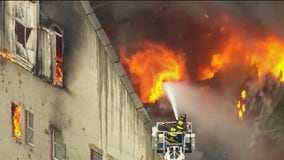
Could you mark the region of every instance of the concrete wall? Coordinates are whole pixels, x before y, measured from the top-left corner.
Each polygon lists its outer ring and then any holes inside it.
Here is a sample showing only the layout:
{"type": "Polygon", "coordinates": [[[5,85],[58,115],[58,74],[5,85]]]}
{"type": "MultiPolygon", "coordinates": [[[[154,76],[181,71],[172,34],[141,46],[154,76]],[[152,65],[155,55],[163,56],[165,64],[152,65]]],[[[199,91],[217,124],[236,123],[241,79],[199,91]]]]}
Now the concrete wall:
{"type": "MultiPolygon", "coordinates": [[[[80,2],[75,2],[40,1],[40,20],[42,25],[48,27],[53,23],[58,25],[64,30],[64,60],[63,64],[64,78],[64,88],[52,86],[51,83],[43,81],[38,75],[34,75],[22,67],[13,63],[6,59],[0,58],[0,104],[1,108],[0,113],[0,151],[1,159],[14,160],[24,160],[28,159],[39,160],[50,160],[50,125],[54,126],[61,130],[66,148],[67,159],[72,160],[90,159],[90,148],[94,147],[102,151],[103,159],[107,159],[112,156],[114,159],[129,160],[148,160],[155,159],[151,147],[150,131],[146,129],[145,120],[141,114],[137,111],[125,87],[113,67],[102,43],[98,37],[80,2]],[[21,143],[17,143],[12,137],[11,123],[11,102],[14,102],[22,106],[21,119],[21,130],[22,132],[21,143]],[[31,111],[34,115],[34,146],[32,150],[24,144],[24,109],[31,111]]],[[[1,32],[3,27],[0,21],[1,32]]],[[[3,14],[1,16],[0,20],[2,20],[3,14]]],[[[1,12],[3,9],[1,5],[1,12]]]]}

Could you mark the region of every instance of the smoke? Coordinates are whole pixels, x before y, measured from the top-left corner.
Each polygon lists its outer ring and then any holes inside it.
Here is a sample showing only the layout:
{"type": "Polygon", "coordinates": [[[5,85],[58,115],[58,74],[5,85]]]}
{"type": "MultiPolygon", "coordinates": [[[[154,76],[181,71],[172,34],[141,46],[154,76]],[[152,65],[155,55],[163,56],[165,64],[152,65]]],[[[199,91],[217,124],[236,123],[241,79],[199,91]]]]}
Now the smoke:
{"type": "Polygon", "coordinates": [[[107,11],[102,9],[96,12],[110,38],[117,48],[118,47],[126,43],[128,47],[144,40],[148,40],[164,44],[174,50],[186,53],[188,61],[187,66],[189,75],[197,76],[197,69],[202,63],[207,65],[210,61],[210,55],[216,52],[218,47],[225,38],[227,34],[220,33],[218,29],[218,25],[214,28],[207,24],[202,24],[199,19],[206,21],[203,14],[196,17],[186,10],[181,8],[176,2],[152,2],[149,1],[145,2],[114,2],[107,11]],[[208,33],[212,34],[211,38],[207,38],[208,33]]]}
{"type": "MultiPolygon", "coordinates": [[[[176,2],[170,2],[164,1],[160,2],[142,1],[136,2],[125,1],[121,2],[111,2],[111,4],[104,7],[98,8],[95,10],[104,28],[115,47],[118,52],[121,45],[126,46],[128,51],[127,55],[135,53],[134,50],[139,50],[136,44],[146,40],[164,44],[178,53],[186,53],[186,62],[187,72],[192,81],[197,81],[201,66],[209,66],[213,54],[219,53],[223,49],[232,33],[230,32],[238,32],[247,36],[256,38],[263,37],[270,33],[273,29],[277,31],[274,23],[260,15],[268,14],[277,15],[272,10],[264,7],[270,3],[262,2],[186,2],[182,1],[176,2]],[[224,26],[228,28],[233,26],[234,30],[229,30],[221,31],[224,26]],[[226,21],[230,21],[229,25],[226,21]],[[264,12],[266,10],[271,12],[264,12]]],[[[226,91],[226,88],[230,88],[230,93],[239,89],[238,87],[242,85],[246,80],[256,78],[255,68],[241,63],[243,57],[241,53],[234,53],[235,57],[235,64],[218,73],[214,78],[206,83],[219,89],[226,91]],[[232,73],[238,73],[233,75],[232,73]]]]}
{"type": "MultiPolygon", "coordinates": [[[[272,149],[274,144],[265,144],[265,147],[260,146],[252,149],[253,144],[256,143],[253,132],[254,128],[245,124],[244,122],[236,119],[235,111],[233,110],[235,107],[234,100],[229,98],[222,94],[214,91],[209,88],[205,88],[181,83],[168,82],[163,85],[167,88],[166,90],[167,94],[171,94],[171,101],[173,98],[178,114],[187,114],[188,120],[192,122],[193,126],[193,129],[197,136],[197,148],[201,149],[204,151],[212,150],[212,147],[216,149],[213,151],[217,154],[222,154],[217,151],[217,148],[223,145],[226,148],[222,151],[226,151],[230,160],[253,160],[255,159],[260,160],[269,158],[270,159],[279,160],[282,158],[274,156],[276,152],[270,153],[266,153],[265,150],[272,149]],[[217,143],[217,146],[213,146],[217,143]]],[[[262,138],[260,141],[265,141],[266,139],[262,138]]],[[[280,148],[274,148],[274,150],[280,150],[280,148]]]]}

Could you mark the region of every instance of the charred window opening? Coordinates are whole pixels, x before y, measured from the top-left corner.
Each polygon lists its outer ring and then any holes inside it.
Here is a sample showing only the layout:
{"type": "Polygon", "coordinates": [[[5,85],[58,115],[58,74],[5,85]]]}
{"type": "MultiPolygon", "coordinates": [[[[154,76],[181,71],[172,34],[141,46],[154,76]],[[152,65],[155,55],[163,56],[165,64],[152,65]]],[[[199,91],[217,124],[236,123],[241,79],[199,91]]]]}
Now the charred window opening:
{"type": "Polygon", "coordinates": [[[39,73],[42,77],[48,79],[46,80],[52,81],[54,85],[62,87],[63,85],[63,49],[64,43],[61,29],[58,27],[54,25],[52,25],[50,29],[43,27],[41,27],[40,31],[39,52],[38,56],[39,60],[38,59],[39,65],[38,64],[39,69],[39,73]]]}
{"type": "Polygon", "coordinates": [[[29,28],[25,27],[25,26],[16,20],[15,25],[15,30],[17,41],[18,42],[19,42],[25,49],[27,41],[31,33],[31,30],[33,29],[29,28]]]}
{"type": "Polygon", "coordinates": [[[21,107],[18,105],[14,103],[12,103],[11,107],[11,111],[12,127],[12,136],[18,139],[22,138],[21,137],[21,107]]]}
{"type": "Polygon", "coordinates": [[[27,111],[25,111],[25,116],[26,120],[25,118],[26,123],[25,121],[26,127],[26,144],[32,147],[33,147],[34,127],[33,118],[33,114],[31,112],[27,111]]]}
{"type": "Polygon", "coordinates": [[[102,154],[92,149],[91,150],[91,160],[102,160],[102,154]]]}
{"type": "Polygon", "coordinates": [[[26,43],[25,38],[25,26],[20,23],[17,21],[16,20],[15,26],[15,30],[17,39],[17,43],[18,42],[24,46],[25,48],[25,41],[26,43]]]}
{"type": "Polygon", "coordinates": [[[63,39],[62,34],[59,28],[58,27],[53,25],[51,28],[54,32],[55,30],[56,37],[55,44],[56,42],[55,59],[55,68],[54,73],[55,71],[54,80],[54,84],[57,85],[62,86],[63,76],[62,68],[63,60],[63,39]]]}
{"type": "Polygon", "coordinates": [[[66,148],[64,143],[63,140],[62,132],[58,129],[54,127],[52,127],[51,141],[52,145],[51,143],[52,160],[64,160],[66,156],[66,148]]]}

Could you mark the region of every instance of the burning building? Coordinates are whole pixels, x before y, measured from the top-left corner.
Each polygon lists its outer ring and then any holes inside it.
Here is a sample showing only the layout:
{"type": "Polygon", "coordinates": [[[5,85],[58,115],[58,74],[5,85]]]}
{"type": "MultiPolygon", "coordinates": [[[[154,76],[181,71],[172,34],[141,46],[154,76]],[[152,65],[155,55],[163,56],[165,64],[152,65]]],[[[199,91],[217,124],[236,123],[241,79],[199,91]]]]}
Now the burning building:
{"type": "Polygon", "coordinates": [[[152,152],[151,145],[150,128],[151,120],[144,109],[124,70],[114,49],[104,31],[103,27],[98,20],[94,11],[87,0],[83,2],[75,1],[71,2],[51,1],[0,1],[0,75],[1,81],[0,90],[0,99],[1,109],[0,116],[1,126],[0,130],[1,136],[0,141],[2,145],[0,151],[1,159],[13,159],[24,160],[28,159],[41,160],[87,159],[96,160],[102,159],[114,160],[118,159],[129,160],[137,159],[146,160],[160,158],[152,152]]]}
{"type": "MultiPolygon", "coordinates": [[[[277,110],[282,111],[283,87],[284,53],[283,23],[281,23],[283,11],[283,2],[178,2],[109,2],[97,1],[91,3],[115,47],[119,52],[123,64],[126,68],[142,102],[148,105],[147,110],[156,120],[159,115],[161,119],[174,118],[171,107],[167,107],[166,96],[162,86],[163,82],[184,82],[199,88],[194,90],[197,95],[195,99],[189,97],[195,95],[188,93],[189,91],[182,92],[177,99],[184,102],[183,110],[188,111],[191,105],[196,102],[203,114],[197,116],[192,120],[197,128],[197,143],[199,147],[218,156],[215,150],[215,140],[218,148],[222,142],[225,146],[225,150],[230,151],[230,159],[242,160],[261,159],[248,154],[244,149],[250,151],[261,143],[262,138],[250,138],[255,136],[260,137],[269,137],[278,143],[281,147],[275,147],[283,152],[283,130],[279,123],[275,123],[275,118],[283,122],[282,114],[277,115],[277,110]],[[205,96],[212,91],[218,96],[205,96]],[[210,133],[219,127],[220,133],[210,133]],[[273,131],[263,131],[269,127],[273,131]],[[246,143],[251,141],[251,146],[246,143]],[[246,144],[244,148],[241,143],[246,144]]],[[[261,147],[251,154],[259,155],[264,152],[265,148],[261,147]]],[[[183,85],[180,90],[190,88],[183,85]]],[[[282,159],[279,155],[273,159],[282,159]]],[[[192,116],[193,109],[188,112],[192,116]]],[[[271,154],[265,152],[268,158],[271,154]]],[[[269,143],[269,148],[274,148],[269,143]]]]}
{"type": "Polygon", "coordinates": [[[2,109],[0,118],[2,122],[11,122],[3,124],[0,131],[2,136],[0,140],[6,147],[0,149],[0,155],[6,159],[86,159],[90,157],[94,159],[154,159],[150,145],[149,127],[152,120],[174,120],[174,114],[163,88],[164,82],[181,82],[194,86],[180,85],[175,88],[178,92],[176,99],[177,104],[184,112],[188,112],[196,130],[197,140],[197,148],[204,151],[204,159],[221,159],[220,156],[227,155],[232,160],[272,159],[279,160],[284,143],[282,122],[283,118],[284,45],[282,17],[283,10],[282,5],[275,2],[127,2],[94,1],[86,2],[2,1],[1,5],[0,28],[1,95],[0,102],[2,109]],[[267,152],[267,145],[271,150],[267,152]]]}

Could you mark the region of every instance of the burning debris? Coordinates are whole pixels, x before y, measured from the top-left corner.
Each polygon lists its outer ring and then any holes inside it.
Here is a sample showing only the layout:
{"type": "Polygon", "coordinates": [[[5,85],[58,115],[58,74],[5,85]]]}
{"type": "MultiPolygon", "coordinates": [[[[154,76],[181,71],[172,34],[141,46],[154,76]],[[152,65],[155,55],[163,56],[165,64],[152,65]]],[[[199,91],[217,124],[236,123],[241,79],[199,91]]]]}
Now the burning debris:
{"type": "Polygon", "coordinates": [[[241,99],[238,101],[237,106],[237,114],[239,119],[242,120],[243,120],[244,114],[246,110],[246,90],[242,90],[241,93],[241,99]]]}

